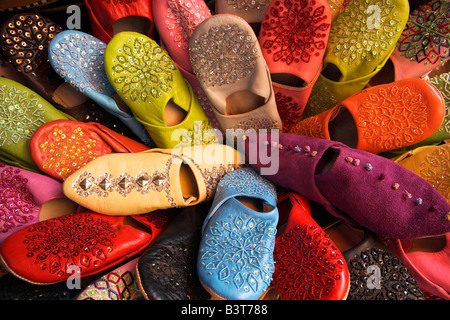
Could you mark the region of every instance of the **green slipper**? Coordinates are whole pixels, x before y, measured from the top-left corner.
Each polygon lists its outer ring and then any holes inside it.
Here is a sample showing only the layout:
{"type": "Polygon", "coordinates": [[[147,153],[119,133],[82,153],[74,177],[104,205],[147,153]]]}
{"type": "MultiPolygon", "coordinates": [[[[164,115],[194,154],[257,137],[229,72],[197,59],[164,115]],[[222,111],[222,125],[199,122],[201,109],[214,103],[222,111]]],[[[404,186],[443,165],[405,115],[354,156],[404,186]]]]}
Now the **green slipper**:
{"type": "Polygon", "coordinates": [[[108,44],[105,50],[105,70],[110,81],[115,90],[132,111],[136,119],[143,124],[158,148],[165,148],[186,147],[191,145],[206,144],[216,140],[215,134],[211,124],[189,84],[184,78],[169,55],[153,40],[139,33],[133,32],[122,32],[115,35],[108,44]]]}
{"type": "Polygon", "coordinates": [[[6,78],[0,77],[0,160],[10,165],[36,172],[40,172],[38,168],[32,160],[29,148],[29,141],[33,133],[43,124],[55,120],[72,118],[61,112],[43,98],[28,88],[15,81],[6,78]]]}

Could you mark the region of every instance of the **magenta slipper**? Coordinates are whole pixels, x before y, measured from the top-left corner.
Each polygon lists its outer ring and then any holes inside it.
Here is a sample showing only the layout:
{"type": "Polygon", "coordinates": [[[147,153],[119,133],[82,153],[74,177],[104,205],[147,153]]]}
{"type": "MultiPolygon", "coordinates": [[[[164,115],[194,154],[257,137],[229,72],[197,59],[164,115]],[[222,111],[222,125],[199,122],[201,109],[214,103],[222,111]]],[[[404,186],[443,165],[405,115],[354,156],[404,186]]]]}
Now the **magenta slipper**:
{"type": "Polygon", "coordinates": [[[243,141],[246,155],[250,164],[264,176],[275,184],[292,190],[324,206],[330,213],[352,225],[365,227],[374,232],[389,238],[410,239],[427,236],[440,235],[450,232],[450,203],[427,181],[389,159],[364,151],[351,148],[341,143],[323,139],[307,137],[295,134],[281,133],[279,135],[257,134],[245,136],[243,141]],[[274,169],[274,164],[279,167],[274,169]]]}

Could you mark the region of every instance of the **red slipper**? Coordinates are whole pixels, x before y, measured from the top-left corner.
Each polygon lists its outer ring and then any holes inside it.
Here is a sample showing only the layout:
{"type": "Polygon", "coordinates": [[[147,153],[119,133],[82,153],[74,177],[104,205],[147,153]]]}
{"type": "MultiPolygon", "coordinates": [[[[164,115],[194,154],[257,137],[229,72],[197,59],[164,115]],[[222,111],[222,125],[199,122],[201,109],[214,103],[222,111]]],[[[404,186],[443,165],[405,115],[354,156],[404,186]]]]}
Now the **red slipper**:
{"type": "Polygon", "coordinates": [[[349,291],[350,285],[349,271],[344,258],[339,250],[329,237],[311,216],[309,200],[295,193],[288,193],[280,198],[277,205],[280,217],[274,251],[275,269],[273,276],[273,283],[282,300],[345,300],[349,291]]]}
{"type": "Polygon", "coordinates": [[[98,123],[93,122],[87,123],[70,120],[55,120],[47,123],[41,126],[35,131],[30,140],[30,147],[31,157],[40,170],[49,175],[59,180],[63,180],[75,171],[93,159],[100,156],[116,152],[131,153],[144,151],[149,149],[149,147],[116,132],[98,123]]]}
{"type": "Polygon", "coordinates": [[[271,76],[278,109],[283,124],[283,128],[285,132],[300,119],[314,85],[322,69],[323,59],[330,31],[331,19],[330,7],[326,0],[275,0],[269,5],[260,30],[259,39],[262,53],[267,63],[271,76]]]}
{"type": "Polygon", "coordinates": [[[79,271],[81,277],[93,275],[117,265],[143,252],[154,238],[153,233],[154,226],[150,224],[143,225],[131,217],[119,216],[108,216],[91,212],[77,213],[43,221],[20,230],[8,237],[3,243],[0,250],[0,261],[3,267],[14,275],[28,282],[38,284],[51,284],[67,280],[73,273],[74,269],[79,271]]]}
{"type": "Polygon", "coordinates": [[[111,40],[115,33],[122,31],[134,31],[138,32],[142,30],[146,32],[146,36],[153,38],[153,33],[154,25],[153,20],[151,0],[84,0],[91,24],[92,31],[92,35],[107,44],[111,40]],[[120,25],[116,23],[119,19],[129,18],[126,20],[122,20],[124,23],[120,25]],[[146,23],[140,23],[143,21],[138,18],[143,18],[146,23]],[[147,26],[144,24],[150,24],[147,26]]]}

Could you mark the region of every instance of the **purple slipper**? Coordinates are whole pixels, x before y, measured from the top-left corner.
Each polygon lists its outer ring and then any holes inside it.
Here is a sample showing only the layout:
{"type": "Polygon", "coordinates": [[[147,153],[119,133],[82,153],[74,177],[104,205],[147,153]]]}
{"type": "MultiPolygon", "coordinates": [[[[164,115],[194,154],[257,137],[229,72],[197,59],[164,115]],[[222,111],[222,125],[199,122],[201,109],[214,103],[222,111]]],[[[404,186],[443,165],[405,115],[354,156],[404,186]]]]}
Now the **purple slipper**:
{"type": "Polygon", "coordinates": [[[330,213],[352,225],[365,227],[374,232],[389,238],[402,239],[410,239],[435,235],[440,235],[450,232],[450,204],[431,184],[419,176],[390,160],[368,152],[351,148],[339,142],[287,133],[274,134],[251,134],[244,137],[242,148],[245,152],[250,164],[265,177],[277,185],[294,191],[324,206],[330,213]],[[270,163],[271,159],[277,162],[277,172],[263,173],[268,166],[274,167],[274,163],[270,163]]]}

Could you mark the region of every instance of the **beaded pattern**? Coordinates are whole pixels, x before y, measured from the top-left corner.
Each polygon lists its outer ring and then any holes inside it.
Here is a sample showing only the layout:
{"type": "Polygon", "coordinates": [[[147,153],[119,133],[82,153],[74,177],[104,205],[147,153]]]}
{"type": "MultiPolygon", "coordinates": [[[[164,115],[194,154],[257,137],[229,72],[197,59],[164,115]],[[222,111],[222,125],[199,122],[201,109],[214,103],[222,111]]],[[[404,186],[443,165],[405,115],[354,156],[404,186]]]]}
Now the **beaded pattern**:
{"type": "Polygon", "coordinates": [[[169,36],[176,42],[178,47],[182,49],[188,49],[190,37],[197,26],[199,24],[204,20],[211,15],[206,6],[201,6],[198,2],[190,0],[168,0],[167,5],[168,7],[165,22],[167,29],[170,30],[169,36]]]}
{"type": "Polygon", "coordinates": [[[15,227],[29,223],[35,218],[32,214],[36,205],[33,195],[30,191],[27,184],[28,180],[21,175],[21,171],[19,168],[7,167],[3,164],[0,164],[0,168],[2,168],[0,175],[0,232],[7,233],[15,227]]]}
{"type": "Polygon", "coordinates": [[[400,13],[396,10],[396,6],[391,4],[392,0],[363,0],[359,1],[351,1],[347,7],[341,12],[330,31],[328,46],[332,49],[331,53],[340,58],[344,63],[357,65],[364,61],[370,61],[379,59],[379,57],[384,55],[388,48],[397,42],[397,38],[403,27],[398,17],[400,13]],[[380,7],[380,24],[370,29],[367,22],[372,14],[367,12],[367,8],[372,5],[380,7]]]}
{"type": "Polygon", "coordinates": [[[196,119],[193,124],[190,125],[188,129],[184,130],[179,137],[179,143],[177,143],[177,147],[186,147],[198,145],[206,145],[215,142],[217,137],[209,120],[204,120],[200,121],[196,119]]]}
{"type": "Polygon", "coordinates": [[[114,91],[110,84],[105,71],[104,62],[104,52],[107,45],[89,34],[77,34],[64,35],[53,48],[51,51],[51,57],[55,71],[62,77],[66,79],[74,87],[78,89],[82,92],[96,91],[103,94],[112,94],[114,91]]]}
{"type": "Polygon", "coordinates": [[[52,133],[48,135],[47,139],[39,145],[42,154],[47,156],[42,165],[42,169],[51,169],[59,175],[63,180],[65,179],[76,170],[97,157],[97,156],[110,153],[112,150],[109,146],[103,145],[100,155],[97,146],[97,141],[83,131],[81,127],[77,127],[71,132],[64,132],[60,127],[55,127],[52,133]]]}
{"type": "Polygon", "coordinates": [[[425,157],[425,162],[419,165],[424,169],[420,169],[420,175],[437,189],[446,199],[450,199],[450,145],[445,144],[445,145],[440,146],[433,152],[425,157]]]}
{"type": "Polygon", "coordinates": [[[6,29],[6,33],[2,34],[2,46],[10,61],[17,69],[19,72],[23,72],[34,76],[38,76],[40,80],[46,80],[51,83],[58,83],[58,76],[53,70],[48,60],[48,56],[47,52],[48,46],[56,34],[62,31],[60,27],[51,21],[38,15],[21,15],[13,18],[8,24],[6,29]],[[37,70],[39,70],[39,74],[36,74],[37,70]]]}
{"type": "Polygon", "coordinates": [[[269,286],[271,281],[274,269],[272,253],[274,248],[274,240],[276,232],[276,228],[272,226],[270,222],[244,214],[235,214],[231,212],[226,218],[218,220],[206,230],[203,236],[204,241],[204,245],[200,250],[199,257],[200,267],[203,268],[208,276],[216,277],[220,281],[226,286],[230,286],[239,291],[242,290],[247,293],[253,292],[257,292],[269,286]],[[263,260],[263,256],[269,258],[263,260]]]}
{"type": "Polygon", "coordinates": [[[111,74],[113,79],[112,84],[117,92],[122,96],[124,100],[130,99],[134,102],[140,103],[149,102],[152,98],[156,99],[173,89],[171,83],[174,79],[174,74],[177,69],[171,58],[152,40],[148,40],[142,37],[136,37],[134,38],[129,38],[123,46],[117,50],[116,56],[112,60],[113,65],[111,74]]]}
{"type": "Polygon", "coordinates": [[[371,94],[362,102],[358,108],[358,119],[355,119],[357,126],[361,128],[362,135],[369,144],[382,150],[394,150],[403,146],[405,142],[412,143],[423,134],[429,115],[429,111],[424,102],[421,94],[408,87],[400,87],[394,86],[387,88],[382,88],[371,94]]]}
{"type": "Polygon", "coordinates": [[[426,65],[443,62],[450,57],[450,3],[446,0],[435,0],[425,4],[411,13],[407,24],[397,43],[397,48],[402,56],[418,63],[423,63],[426,65]]]}
{"type": "Polygon", "coordinates": [[[95,267],[108,260],[108,254],[114,250],[114,244],[113,239],[117,236],[115,231],[113,225],[109,222],[100,218],[97,219],[86,213],[77,213],[39,222],[29,227],[22,243],[25,247],[27,253],[25,258],[33,260],[33,264],[38,264],[43,272],[48,272],[57,276],[62,277],[66,276],[66,270],[68,265],[77,265],[80,269],[81,275],[83,272],[83,268],[95,267]]]}
{"type": "Polygon", "coordinates": [[[34,93],[30,93],[26,91],[22,91],[15,87],[9,87],[5,85],[0,86],[0,111],[1,115],[0,124],[0,147],[4,145],[16,144],[23,139],[30,139],[35,130],[45,123],[45,119],[44,116],[45,110],[42,104],[38,102],[38,98],[34,93]]]}
{"type": "Polygon", "coordinates": [[[283,300],[324,300],[328,299],[339,282],[343,280],[341,275],[346,268],[346,264],[343,258],[339,253],[337,248],[323,230],[312,225],[307,225],[301,226],[297,225],[287,232],[277,237],[274,251],[275,269],[273,276],[275,285],[278,293],[283,300]]]}
{"type": "Polygon", "coordinates": [[[329,23],[324,22],[328,17],[324,13],[325,6],[320,6],[314,9],[312,8],[317,2],[303,0],[295,2],[288,0],[280,1],[276,0],[275,5],[270,10],[262,24],[262,35],[265,39],[262,46],[275,62],[281,61],[287,64],[303,62],[308,63],[312,56],[319,56],[320,52],[324,51],[326,47],[326,43],[323,39],[327,37],[327,32],[330,27],[329,23]]]}
{"type": "Polygon", "coordinates": [[[232,127],[229,129],[237,130],[241,129],[245,131],[251,129],[256,129],[254,130],[263,129],[268,129],[269,132],[272,129],[277,129],[281,126],[280,125],[278,121],[266,118],[252,118],[240,121],[232,127]]]}
{"type": "Polygon", "coordinates": [[[136,300],[143,299],[143,296],[140,290],[133,274],[131,271],[118,269],[103,276],[99,279],[96,279],[92,284],[88,285],[84,291],[78,296],[77,300],[136,300]]]}
{"type": "Polygon", "coordinates": [[[225,175],[224,178],[219,181],[218,186],[219,188],[223,188],[228,190],[232,190],[237,193],[242,193],[255,195],[263,197],[268,197],[277,200],[277,194],[276,189],[273,183],[268,180],[260,175],[254,170],[250,168],[242,168],[234,171],[232,175],[225,175]]]}
{"type": "Polygon", "coordinates": [[[423,294],[420,290],[416,280],[410,274],[397,257],[390,252],[380,249],[368,248],[351,258],[348,264],[351,282],[348,300],[424,300],[423,294]],[[379,266],[381,273],[380,289],[375,288],[370,289],[366,286],[371,275],[367,273],[367,269],[372,265],[379,266]]]}
{"type": "Polygon", "coordinates": [[[271,0],[228,0],[226,1],[228,6],[233,8],[233,9],[246,11],[253,10],[265,10],[269,4],[270,4],[271,0]]]}
{"type": "Polygon", "coordinates": [[[231,84],[244,78],[252,73],[255,67],[258,51],[257,42],[247,31],[240,29],[237,24],[227,24],[211,27],[208,31],[201,33],[191,44],[189,50],[193,69],[200,82],[209,87],[219,86],[231,84]]]}
{"type": "Polygon", "coordinates": [[[450,134],[450,73],[446,73],[431,78],[427,77],[425,79],[431,84],[438,89],[442,96],[444,100],[445,106],[445,113],[443,122],[438,130],[441,133],[450,134]]]}

